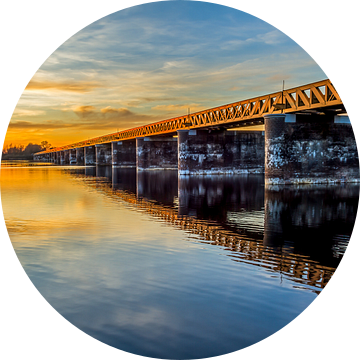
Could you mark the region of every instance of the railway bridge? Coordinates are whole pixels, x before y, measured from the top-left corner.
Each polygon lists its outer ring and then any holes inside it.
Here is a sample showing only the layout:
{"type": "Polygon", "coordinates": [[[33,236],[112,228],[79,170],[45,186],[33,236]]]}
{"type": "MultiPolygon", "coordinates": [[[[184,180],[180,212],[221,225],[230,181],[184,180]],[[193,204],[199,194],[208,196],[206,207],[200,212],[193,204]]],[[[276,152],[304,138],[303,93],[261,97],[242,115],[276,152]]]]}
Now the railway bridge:
{"type": "Polygon", "coordinates": [[[136,167],[138,171],[157,169],[177,169],[180,175],[203,174],[242,173],[265,173],[265,183],[270,184],[343,182],[359,180],[358,156],[354,134],[343,103],[329,79],[321,81],[185,115],[55,148],[34,154],[34,160],[52,162],[56,164],[97,165],[108,165],[124,167],[136,167]],[[263,125],[262,131],[254,131],[254,125],[263,125]]]}

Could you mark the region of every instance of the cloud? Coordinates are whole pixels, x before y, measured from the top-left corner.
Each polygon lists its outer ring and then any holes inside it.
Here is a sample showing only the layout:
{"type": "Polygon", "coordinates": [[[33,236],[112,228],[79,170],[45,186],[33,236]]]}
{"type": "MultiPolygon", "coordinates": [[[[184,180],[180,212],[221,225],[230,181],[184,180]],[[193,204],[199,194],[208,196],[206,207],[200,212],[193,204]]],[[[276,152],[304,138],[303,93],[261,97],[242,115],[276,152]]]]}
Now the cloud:
{"type": "Polygon", "coordinates": [[[84,106],[79,106],[74,109],[75,114],[82,118],[92,117],[92,116],[96,115],[95,109],[97,109],[93,106],[86,105],[84,106]]]}
{"type": "Polygon", "coordinates": [[[44,90],[49,91],[61,91],[68,92],[85,93],[93,90],[102,86],[95,82],[68,82],[46,81],[48,80],[41,81],[31,80],[27,86],[25,90],[28,91],[40,91],[44,90]]]}
{"type": "Polygon", "coordinates": [[[267,33],[258,35],[257,38],[260,42],[264,42],[266,44],[271,45],[275,45],[279,44],[285,40],[287,38],[286,37],[283,33],[276,29],[275,30],[267,32],[267,33]]]}
{"type": "Polygon", "coordinates": [[[158,105],[154,107],[152,107],[152,110],[156,110],[173,112],[174,111],[183,110],[187,111],[189,108],[191,112],[197,111],[203,109],[203,108],[204,107],[199,104],[170,104],[168,105],[158,105]]]}
{"type": "Polygon", "coordinates": [[[288,75],[280,74],[275,74],[275,75],[268,77],[265,79],[269,82],[276,82],[280,84],[282,81],[283,80],[287,80],[291,78],[291,76],[287,74],[288,75]]]}
{"type": "Polygon", "coordinates": [[[71,124],[68,124],[61,121],[49,121],[41,123],[37,123],[26,121],[15,121],[11,120],[9,124],[9,130],[15,129],[30,130],[30,129],[37,130],[47,130],[60,129],[66,127],[71,127],[71,124]]]}
{"type": "Polygon", "coordinates": [[[158,116],[149,115],[136,113],[126,108],[117,108],[109,106],[102,108],[99,111],[95,106],[89,105],[77,106],[73,111],[81,120],[68,122],[66,125],[73,129],[84,130],[97,130],[106,132],[109,128],[111,131],[124,130],[158,121],[160,120],[158,116]]]}
{"type": "Polygon", "coordinates": [[[40,110],[22,109],[15,109],[13,116],[25,117],[36,116],[42,115],[46,113],[44,110],[40,110]]]}
{"type": "Polygon", "coordinates": [[[109,106],[100,110],[101,113],[106,116],[109,115],[111,116],[122,117],[134,116],[135,114],[127,109],[128,108],[114,108],[109,106]]]}

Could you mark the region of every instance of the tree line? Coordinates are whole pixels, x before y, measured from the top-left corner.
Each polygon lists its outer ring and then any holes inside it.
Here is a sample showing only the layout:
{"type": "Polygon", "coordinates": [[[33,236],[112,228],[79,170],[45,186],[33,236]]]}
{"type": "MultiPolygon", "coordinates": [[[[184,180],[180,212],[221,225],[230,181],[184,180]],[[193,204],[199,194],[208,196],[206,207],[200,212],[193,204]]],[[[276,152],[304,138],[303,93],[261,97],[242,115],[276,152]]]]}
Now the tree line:
{"type": "Polygon", "coordinates": [[[48,143],[48,141],[43,141],[39,144],[36,144],[30,143],[26,146],[22,145],[13,145],[12,143],[5,146],[4,147],[2,153],[2,158],[3,160],[10,159],[32,159],[33,154],[42,151],[46,150],[51,148],[51,144],[48,143]]]}

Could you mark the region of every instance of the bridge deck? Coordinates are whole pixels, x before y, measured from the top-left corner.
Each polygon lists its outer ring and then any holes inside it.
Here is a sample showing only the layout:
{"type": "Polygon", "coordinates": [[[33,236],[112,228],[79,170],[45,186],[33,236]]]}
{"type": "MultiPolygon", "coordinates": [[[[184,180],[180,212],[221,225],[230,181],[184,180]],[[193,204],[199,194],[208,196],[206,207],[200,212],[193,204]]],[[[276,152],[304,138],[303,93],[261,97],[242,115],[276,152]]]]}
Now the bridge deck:
{"type": "Polygon", "coordinates": [[[330,107],[343,106],[341,99],[329,79],[266,95],[237,102],[165,120],[147,125],[102,136],[36,153],[39,155],[64,150],[110,142],[118,140],[126,140],[133,139],[137,137],[168,134],[174,133],[178,130],[185,129],[209,128],[218,126],[230,128],[237,126],[252,125],[262,123],[264,114],[285,112],[283,113],[290,113],[319,110],[320,111],[330,107]]]}

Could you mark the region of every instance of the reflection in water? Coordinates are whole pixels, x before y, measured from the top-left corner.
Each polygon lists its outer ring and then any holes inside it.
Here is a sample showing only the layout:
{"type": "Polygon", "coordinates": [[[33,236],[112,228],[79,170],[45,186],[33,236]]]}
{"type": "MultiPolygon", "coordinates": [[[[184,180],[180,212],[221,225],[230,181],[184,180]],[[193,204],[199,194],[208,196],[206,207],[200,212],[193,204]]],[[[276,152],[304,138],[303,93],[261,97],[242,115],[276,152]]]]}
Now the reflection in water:
{"type": "Polygon", "coordinates": [[[33,283],[56,310],[77,327],[97,339],[117,348],[144,356],[179,359],[217,356],[249,346],[269,336],[290,322],[306,308],[328,282],[345,251],[355,219],[359,189],[357,185],[295,187],[265,187],[261,176],[228,176],[178,177],[176,171],[153,171],[137,172],[133,168],[89,167],[37,167],[2,168],[2,200],[6,224],[17,255],[33,283]]]}
{"type": "Polygon", "coordinates": [[[151,201],[156,201],[164,205],[172,205],[174,202],[174,198],[177,197],[177,176],[178,178],[177,170],[166,170],[164,171],[143,171],[137,172],[136,181],[137,187],[137,191],[136,193],[138,197],[146,198],[151,201]]]}
{"type": "MultiPolygon", "coordinates": [[[[264,186],[263,177],[256,175],[245,176],[241,175],[183,176],[178,176],[177,171],[146,171],[138,172],[133,168],[126,169],[120,168],[98,167],[93,182],[86,182],[90,186],[98,185],[99,177],[106,178],[101,189],[106,195],[131,204],[144,210],[155,218],[199,236],[197,240],[211,244],[221,246],[231,251],[232,260],[245,262],[262,267],[276,274],[307,286],[316,293],[327,284],[343,256],[347,246],[355,221],[358,199],[358,186],[351,184],[336,186],[313,185],[309,186],[264,186]]],[[[80,175],[82,171],[70,169],[71,173],[80,175]]]]}

